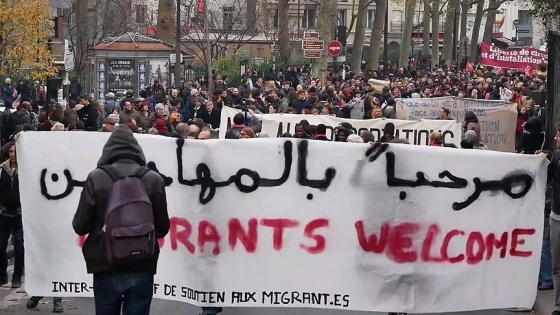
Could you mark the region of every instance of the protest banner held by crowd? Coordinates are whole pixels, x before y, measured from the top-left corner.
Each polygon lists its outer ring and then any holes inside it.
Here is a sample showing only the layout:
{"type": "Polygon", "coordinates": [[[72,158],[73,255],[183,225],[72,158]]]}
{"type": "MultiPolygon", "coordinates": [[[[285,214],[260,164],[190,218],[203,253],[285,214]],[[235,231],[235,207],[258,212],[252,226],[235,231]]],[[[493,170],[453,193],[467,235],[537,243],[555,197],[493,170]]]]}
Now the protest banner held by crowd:
{"type": "MultiPolygon", "coordinates": [[[[308,140],[280,139],[199,141],[136,135],[149,168],[158,172],[166,185],[170,226],[169,235],[160,240],[159,270],[155,278],[155,296],[202,306],[309,307],[370,311],[438,312],[511,307],[530,307],[534,300],[542,233],[542,218],[534,215],[534,207],[544,207],[545,157],[395,144],[357,145],[308,140]],[[475,170],[462,167],[474,158],[484,160],[475,170]],[[480,294],[476,301],[463,299],[475,286],[480,294]],[[421,273],[423,281],[403,282],[399,280],[404,274],[414,278],[421,273]],[[415,294],[401,296],[396,293],[407,289],[415,294]],[[513,164],[524,172],[511,174],[513,164]],[[501,221],[487,220],[489,213],[501,221]],[[247,300],[240,299],[246,294],[256,298],[247,300]],[[498,296],[492,294],[497,288],[503,293],[498,296]],[[439,198],[425,198],[435,193],[439,198]],[[430,282],[431,290],[423,289],[430,282]],[[301,212],[302,205],[310,211],[301,212]],[[220,162],[227,156],[229,163],[220,162]],[[517,277],[506,277],[513,272],[517,277]]],[[[91,278],[86,275],[79,241],[70,224],[88,173],[95,168],[109,134],[77,133],[24,133],[19,140],[20,181],[30,192],[22,197],[28,242],[27,289],[31,294],[45,296],[91,296],[91,278]],[[38,164],[35,158],[41,150],[38,144],[53,141],[76,142],[74,146],[43,152],[44,162],[38,164]],[[64,260],[43,260],[45,251],[64,260]],[[50,249],[47,243],[55,237],[61,245],[50,249]],[[45,209],[50,209],[51,216],[41,216],[45,209]],[[66,159],[56,159],[62,153],[66,159]]]]}
{"type": "MultiPolygon", "coordinates": [[[[106,254],[115,259],[118,246],[110,245],[104,253],[91,249],[94,242],[120,243],[123,238],[148,238],[162,253],[147,265],[158,274],[141,278],[152,283],[154,297],[186,302],[203,307],[205,314],[215,314],[224,306],[273,307],[313,307],[331,309],[394,312],[438,312],[532,306],[537,286],[551,288],[551,271],[538,273],[543,231],[541,218],[533,212],[545,208],[545,158],[536,156],[544,147],[546,77],[540,72],[503,64],[496,68],[468,64],[465,70],[447,66],[431,68],[422,62],[418,66],[390,67],[387,76],[380,70],[329,72],[324,82],[310,76],[307,65],[260,73],[247,69],[240,86],[230,86],[227,76],[215,73],[212,92],[203,78],[182,83],[180,87],[168,88],[157,80],[143,90],[111,91],[100,101],[71,88],[67,102],[53,102],[40,82],[15,84],[6,78],[2,91],[1,139],[6,160],[3,178],[17,178],[26,192],[9,206],[17,235],[26,235],[26,291],[37,296],[30,298],[28,308],[35,308],[43,296],[56,297],[55,309],[62,310],[60,297],[97,295],[102,286],[86,274],[86,270],[99,280],[102,267],[91,262],[106,254]],[[135,230],[104,225],[84,215],[100,202],[102,208],[119,209],[118,202],[92,193],[99,184],[105,192],[130,175],[146,185],[145,204],[161,214],[164,199],[168,211],[167,220],[139,224],[135,230]],[[98,165],[117,167],[117,173],[99,174],[98,165]],[[40,147],[46,143],[72,143],[50,151],[40,147]],[[475,302],[464,298],[475,291],[481,293],[475,302]],[[120,164],[138,164],[138,173],[120,164]],[[55,248],[49,245],[53,238],[61,243],[55,248]],[[346,257],[348,263],[340,265],[340,257],[346,257]],[[120,159],[108,158],[110,150],[120,159]],[[117,232],[104,234],[103,227],[117,232]],[[66,257],[62,261],[43,257],[66,257]],[[54,214],[45,218],[45,208],[54,214]]],[[[490,47],[486,58],[510,62],[532,58],[530,68],[544,55],[524,49],[516,60],[498,56],[515,54],[490,47]]],[[[20,285],[23,272],[23,238],[17,238],[17,272],[11,280],[13,287],[20,285]]],[[[0,272],[0,283],[8,284],[9,278],[0,272]]]]}

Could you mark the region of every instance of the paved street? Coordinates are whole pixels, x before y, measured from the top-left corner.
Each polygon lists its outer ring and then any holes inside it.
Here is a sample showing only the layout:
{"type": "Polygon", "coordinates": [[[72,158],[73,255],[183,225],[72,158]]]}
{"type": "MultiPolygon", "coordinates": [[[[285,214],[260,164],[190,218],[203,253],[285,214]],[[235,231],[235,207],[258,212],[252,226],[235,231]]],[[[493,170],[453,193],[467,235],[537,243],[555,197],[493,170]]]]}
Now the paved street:
{"type": "MultiPolygon", "coordinates": [[[[23,315],[46,313],[52,314],[52,299],[44,299],[36,311],[31,313],[26,310],[25,304],[28,298],[24,288],[18,289],[12,289],[5,286],[0,288],[0,314],[23,315]]],[[[302,315],[300,314],[312,315],[387,315],[383,313],[349,312],[345,312],[326,310],[298,309],[287,309],[239,308],[233,309],[224,309],[224,315],[302,315]]],[[[197,315],[201,309],[196,307],[183,303],[160,300],[154,300],[151,313],[157,315],[161,314],[170,315],[197,315]]],[[[65,314],[76,315],[89,315],[94,314],[94,306],[93,299],[89,298],[68,298],[63,300],[65,310],[65,314]]],[[[523,314],[527,315],[532,313],[512,313],[505,311],[490,310],[485,311],[458,313],[441,313],[441,315],[504,315],[523,314]]],[[[10,265],[8,270],[10,274],[14,266],[10,265]]],[[[549,315],[547,313],[538,315],[549,315]]]]}

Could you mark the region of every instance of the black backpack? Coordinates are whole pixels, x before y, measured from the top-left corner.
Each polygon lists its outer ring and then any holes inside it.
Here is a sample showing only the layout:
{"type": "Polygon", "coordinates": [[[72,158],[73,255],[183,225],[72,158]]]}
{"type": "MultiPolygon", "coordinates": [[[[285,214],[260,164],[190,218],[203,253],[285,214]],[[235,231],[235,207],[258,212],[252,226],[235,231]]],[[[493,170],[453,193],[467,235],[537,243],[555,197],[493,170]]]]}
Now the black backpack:
{"type": "Polygon", "coordinates": [[[157,243],[154,222],[153,207],[142,180],[143,176],[150,170],[146,167],[141,167],[131,176],[122,176],[115,167],[108,165],[99,167],[111,177],[114,183],[109,196],[106,209],[104,225],[102,229],[108,261],[112,264],[128,264],[150,260],[155,254],[157,243]]]}

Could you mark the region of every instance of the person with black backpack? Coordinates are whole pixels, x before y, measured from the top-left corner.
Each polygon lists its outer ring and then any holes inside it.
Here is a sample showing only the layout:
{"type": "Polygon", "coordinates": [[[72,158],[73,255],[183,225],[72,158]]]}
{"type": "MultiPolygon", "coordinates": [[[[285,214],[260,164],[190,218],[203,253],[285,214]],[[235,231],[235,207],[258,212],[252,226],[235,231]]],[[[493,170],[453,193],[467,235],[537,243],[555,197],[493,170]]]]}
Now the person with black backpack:
{"type": "Polygon", "coordinates": [[[88,235],[82,250],[85,258],[88,273],[93,274],[93,281],[96,315],[117,315],[121,314],[128,315],[148,315],[153,295],[154,274],[156,273],[159,250],[157,239],[165,237],[170,227],[164,181],[159,174],[147,168],[144,153],[130,129],[121,125],[114,130],[105,145],[97,166],[87,177],[73,221],[73,227],[76,233],[81,236],[88,235]]]}

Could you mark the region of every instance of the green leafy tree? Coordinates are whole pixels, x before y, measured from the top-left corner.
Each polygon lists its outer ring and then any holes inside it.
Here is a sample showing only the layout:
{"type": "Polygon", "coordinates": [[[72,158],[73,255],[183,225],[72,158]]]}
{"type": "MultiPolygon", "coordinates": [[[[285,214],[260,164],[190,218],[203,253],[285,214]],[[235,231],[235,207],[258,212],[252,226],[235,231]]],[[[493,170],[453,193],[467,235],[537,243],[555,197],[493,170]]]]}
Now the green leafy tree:
{"type": "Polygon", "coordinates": [[[542,18],[547,24],[550,29],[560,30],[560,1],[556,0],[532,0],[533,6],[534,8],[532,12],[535,17],[542,18]]]}

